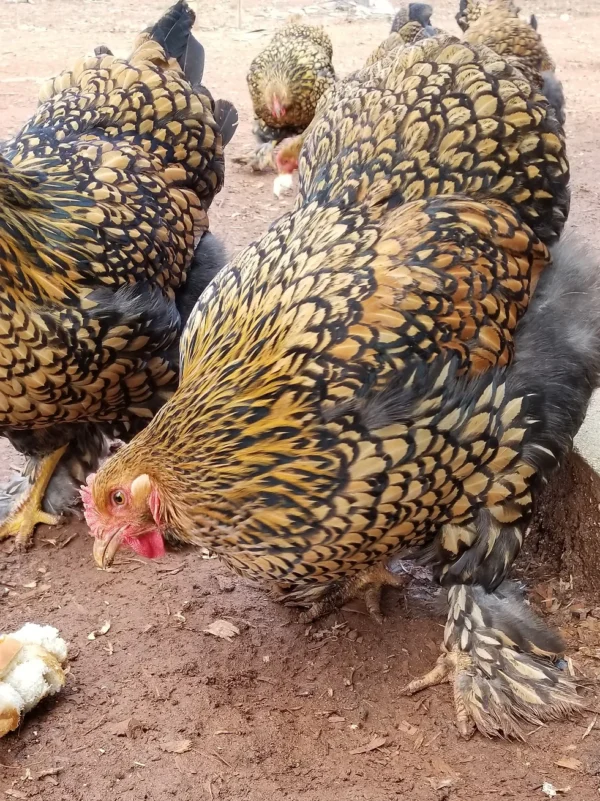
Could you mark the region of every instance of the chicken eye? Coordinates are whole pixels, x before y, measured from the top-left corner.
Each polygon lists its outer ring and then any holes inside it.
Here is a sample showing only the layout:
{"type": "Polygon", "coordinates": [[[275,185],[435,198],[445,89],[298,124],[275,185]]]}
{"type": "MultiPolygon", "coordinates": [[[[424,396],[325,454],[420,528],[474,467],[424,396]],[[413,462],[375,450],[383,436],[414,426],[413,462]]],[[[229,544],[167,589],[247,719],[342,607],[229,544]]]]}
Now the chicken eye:
{"type": "Polygon", "coordinates": [[[125,502],[125,496],[123,492],[119,490],[116,490],[112,495],[112,500],[114,504],[119,505],[123,505],[125,502]]]}

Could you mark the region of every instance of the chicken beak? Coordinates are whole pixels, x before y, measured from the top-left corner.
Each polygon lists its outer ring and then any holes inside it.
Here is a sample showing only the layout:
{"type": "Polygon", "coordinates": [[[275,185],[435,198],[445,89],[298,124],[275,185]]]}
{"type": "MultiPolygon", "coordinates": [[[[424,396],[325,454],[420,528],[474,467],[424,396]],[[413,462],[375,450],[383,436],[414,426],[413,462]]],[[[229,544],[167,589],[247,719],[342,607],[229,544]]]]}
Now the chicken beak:
{"type": "Polygon", "coordinates": [[[96,538],[94,543],[93,550],[93,556],[98,568],[105,569],[109,568],[112,564],[116,555],[122,544],[121,536],[123,529],[119,529],[107,539],[96,538]]]}

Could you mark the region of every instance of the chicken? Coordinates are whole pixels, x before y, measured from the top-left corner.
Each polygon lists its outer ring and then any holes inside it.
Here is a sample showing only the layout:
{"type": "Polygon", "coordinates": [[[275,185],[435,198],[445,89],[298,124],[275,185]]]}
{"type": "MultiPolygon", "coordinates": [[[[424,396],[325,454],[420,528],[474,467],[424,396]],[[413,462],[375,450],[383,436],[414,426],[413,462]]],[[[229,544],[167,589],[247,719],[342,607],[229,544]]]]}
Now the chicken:
{"type": "Polygon", "coordinates": [[[555,76],[555,65],[547,50],[537,29],[537,20],[533,15],[529,23],[519,18],[519,9],[510,2],[499,0],[461,0],[459,12],[456,17],[458,24],[465,31],[464,38],[468,43],[486,45],[515,64],[531,81],[539,86],[554,107],[561,124],[565,122],[564,105],[564,96],[561,83],[555,76]]]}
{"type": "Polygon", "coordinates": [[[293,17],[286,25],[276,32],[268,46],[252,61],[247,76],[247,80],[255,116],[254,132],[259,142],[259,147],[251,162],[255,170],[269,169],[273,163],[274,146],[283,139],[301,133],[311,122],[320,99],[336,80],[332,60],[332,45],[329,37],[322,27],[317,27],[302,23],[299,17],[293,17]]]}
{"type": "MultiPolygon", "coordinates": [[[[19,482],[16,505],[0,528],[0,539],[15,535],[17,545],[26,546],[37,523],[57,523],[56,511],[73,500],[73,491],[106,453],[106,436],[127,439],[146,424],[174,390],[178,379],[178,341],[185,319],[210,277],[225,261],[222,250],[208,231],[208,208],[224,181],[224,146],[235,130],[238,115],[227,101],[214,102],[201,83],[204,56],[202,47],[191,34],[195,14],[181,0],[152,28],[141,35],[129,60],[117,59],[102,47],[100,55],[84,59],[42,87],[39,108],[21,131],[1,148],[0,167],[0,430],[29,460],[30,479],[19,482]]],[[[10,488],[2,505],[15,493],[10,488]]]]}
{"type": "Polygon", "coordinates": [[[455,18],[460,28],[464,32],[485,13],[503,12],[516,18],[520,12],[520,8],[513,3],[512,0],[460,0],[460,6],[455,18]]]}
{"type": "MultiPolygon", "coordinates": [[[[422,3],[411,3],[407,6],[400,8],[394,18],[390,35],[373,52],[365,62],[365,66],[370,66],[384,58],[388,57],[396,48],[406,46],[428,36],[434,35],[438,31],[430,25],[432,7],[422,3]]],[[[284,139],[275,150],[275,163],[279,178],[290,175],[297,170],[299,157],[304,142],[311,131],[311,125],[299,134],[284,139]]],[[[327,108],[327,96],[322,96],[313,117],[313,126],[320,112],[327,108]]]]}
{"type": "Polygon", "coordinates": [[[382,44],[377,47],[367,60],[365,65],[369,66],[386,57],[397,47],[412,44],[437,32],[431,26],[431,17],[433,10],[430,5],[421,3],[410,3],[409,5],[400,9],[394,17],[390,34],[382,44]]]}
{"type": "Polygon", "coordinates": [[[106,462],[81,492],[98,566],[109,566],[122,546],[150,558],[164,554],[165,540],[210,548],[236,571],[273,587],[285,602],[309,607],[303,619],[311,621],[362,593],[377,620],[381,586],[403,584],[391,557],[414,558],[433,566],[435,578],[450,591],[443,664],[406,693],[436,681],[453,680],[460,732],[470,735],[473,723],[486,734],[522,735],[524,723],[559,716],[580,704],[574,685],[552,663],[563,647],[508,589],[505,580],[520,547],[539,486],[569,448],[598,378],[600,307],[596,270],[583,258],[571,264],[559,253],[553,267],[550,253],[563,229],[569,208],[569,170],[563,134],[545,98],[495,52],[436,35],[336,83],[300,154],[298,197],[293,208],[221,271],[200,299],[181,340],[182,376],[178,390],[144,431],[106,462]],[[584,270],[582,297],[570,297],[584,270]]]}

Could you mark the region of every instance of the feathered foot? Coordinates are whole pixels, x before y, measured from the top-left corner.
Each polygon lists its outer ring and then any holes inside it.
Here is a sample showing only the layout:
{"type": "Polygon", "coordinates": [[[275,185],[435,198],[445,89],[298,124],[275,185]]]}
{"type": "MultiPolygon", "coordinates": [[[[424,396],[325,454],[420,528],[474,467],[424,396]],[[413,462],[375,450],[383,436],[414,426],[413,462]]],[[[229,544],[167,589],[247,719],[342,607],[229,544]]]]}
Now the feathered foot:
{"type": "Polygon", "coordinates": [[[496,592],[488,594],[480,587],[461,586],[452,587],[449,593],[450,610],[445,630],[444,651],[433,670],[424,676],[409,683],[401,692],[411,695],[423,689],[447,682],[453,685],[455,710],[460,734],[467,739],[477,729],[487,737],[499,736],[525,739],[524,725],[538,726],[547,721],[561,719],[582,706],[574,684],[552,662],[564,652],[559,637],[547,629],[509,587],[502,585],[496,592]]]}
{"type": "Polygon", "coordinates": [[[17,548],[22,549],[26,548],[38,524],[55,525],[60,522],[60,517],[43,511],[42,506],[46,490],[55,470],[67,448],[66,444],[39,462],[33,483],[29,489],[19,500],[7,519],[0,526],[0,540],[14,535],[17,548]]]}
{"type": "Polygon", "coordinates": [[[276,171],[275,153],[276,141],[270,141],[258,145],[255,150],[234,158],[234,162],[242,165],[249,166],[255,172],[272,172],[276,171]]]}
{"type": "Polygon", "coordinates": [[[406,576],[394,573],[386,562],[381,562],[363,570],[354,576],[340,582],[326,592],[325,596],[310,607],[301,617],[302,622],[312,622],[322,616],[338,609],[349,601],[363,594],[366,607],[370,615],[378,624],[382,624],[384,619],[380,606],[381,597],[384,586],[403,588],[406,584],[406,576]]]}

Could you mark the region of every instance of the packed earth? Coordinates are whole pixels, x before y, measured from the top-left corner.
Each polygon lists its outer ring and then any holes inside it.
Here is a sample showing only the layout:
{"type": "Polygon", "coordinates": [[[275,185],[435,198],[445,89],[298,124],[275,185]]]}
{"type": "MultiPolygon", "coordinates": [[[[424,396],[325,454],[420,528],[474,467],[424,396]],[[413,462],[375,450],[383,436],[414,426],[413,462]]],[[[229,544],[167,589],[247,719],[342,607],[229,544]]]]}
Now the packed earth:
{"type": "MultiPolygon", "coordinates": [[[[53,530],[39,528],[32,549],[20,556],[9,542],[0,544],[0,631],[12,631],[28,621],[56,626],[70,645],[69,669],[65,691],[34,709],[17,732],[0,740],[0,798],[39,798],[45,801],[164,801],[172,797],[182,801],[387,801],[489,801],[493,799],[590,801],[600,798],[600,704],[594,685],[600,674],[600,598],[586,594],[576,575],[560,574],[530,557],[519,560],[519,571],[534,607],[562,632],[568,644],[567,668],[581,678],[586,705],[580,717],[533,730],[523,743],[485,740],[480,734],[464,743],[457,734],[449,688],[439,687],[409,699],[399,693],[406,681],[430,668],[438,654],[443,610],[426,575],[415,571],[407,593],[390,591],[385,600],[386,623],[378,628],[358,603],[306,629],[296,615],[198,549],[171,553],[163,561],[148,563],[124,553],[108,573],[96,569],[84,523],[75,521],[53,530]]],[[[240,128],[227,152],[226,186],[211,207],[211,226],[233,255],[289,208],[293,199],[273,197],[273,175],[256,175],[235,161],[252,146],[250,102],[244,77],[249,63],[290,13],[303,12],[309,20],[324,24],[334,43],[334,63],[340,76],[358,67],[389,30],[389,17],[342,0],[327,0],[302,8],[294,3],[220,0],[214,4],[195,3],[198,17],[194,32],[206,49],[205,84],[215,96],[233,100],[240,113],[240,128]]],[[[35,106],[38,83],[102,43],[125,55],[136,33],[163,14],[168,0],[37,0],[23,3],[0,0],[0,138],[15,133],[35,106]]],[[[598,169],[600,117],[600,2],[541,1],[522,10],[535,13],[545,42],[556,61],[567,99],[567,139],[572,171],[573,199],[569,230],[593,244],[600,228],[598,169]]],[[[434,2],[434,23],[456,33],[454,0],[434,2]]],[[[21,463],[7,443],[1,442],[0,479],[6,480],[21,463]]]]}

